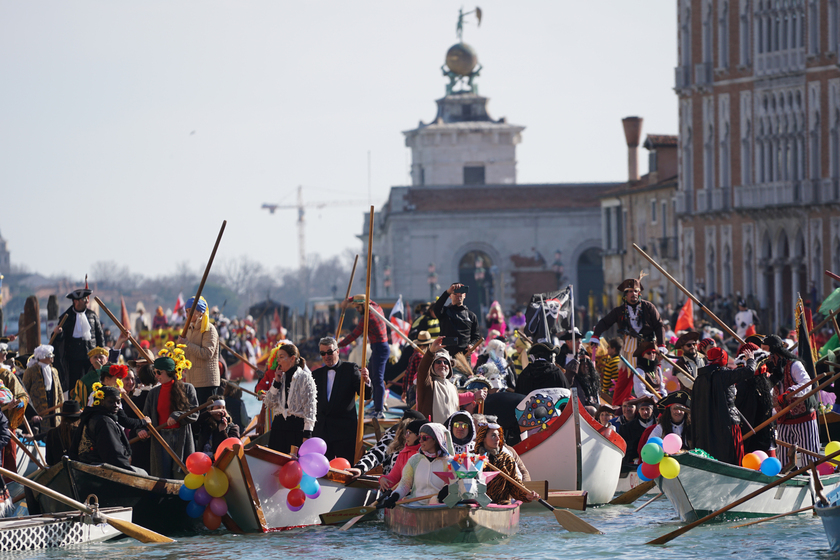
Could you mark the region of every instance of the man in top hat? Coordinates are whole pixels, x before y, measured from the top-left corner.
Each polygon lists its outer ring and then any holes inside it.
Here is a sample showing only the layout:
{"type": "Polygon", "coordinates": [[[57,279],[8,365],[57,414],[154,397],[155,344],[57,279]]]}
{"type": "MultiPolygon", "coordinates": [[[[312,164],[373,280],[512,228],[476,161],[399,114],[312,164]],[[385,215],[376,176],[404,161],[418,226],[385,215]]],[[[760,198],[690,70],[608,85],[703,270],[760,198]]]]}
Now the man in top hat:
{"type": "Polygon", "coordinates": [[[60,360],[62,385],[72,389],[81,377],[93,367],[87,353],[95,347],[104,347],[105,343],[103,329],[99,318],[92,310],[88,309],[91,291],[88,287],[86,282],[85,288],[75,290],[65,296],[72,301],[72,306],[65,311],[59,319],[59,323],[66,316],[62,327],[57,326],[54,332],[58,333],[54,341],[60,360]]]}
{"type": "Polygon", "coordinates": [[[352,362],[340,360],[337,344],[333,337],[324,337],[319,342],[319,350],[325,366],[312,371],[317,393],[317,406],[316,421],[313,436],[322,438],[327,444],[326,456],[330,460],[337,457],[342,457],[352,464],[355,458],[355,438],[358,420],[355,397],[359,392],[362,379],[365,385],[363,399],[369,398],[371,393],[370,380],[367,369],[363,368],[352,362]]]}
{"type": "Polygon", "coordinates": [[[416,401],[416,379],[418,367],[423,356],[434,339],[429,331],[419,331],[414,340],[415,345],[421,350],[413,350],[405,371],[402,395],[402,400],[410,406],[414,405],[416,401]]]}
{"type": "Polygon", "coordinates": [[[517,381],[516,392],[522,395],[529,395],[533,390],[548,388],[564,388],[569,389],[569,383],[562,370],[555,364],[555,360],[560,351],[559,348],[541,342],[531,346],[528,352],[530,364],[524,368],[517,381]]]}
{"type": "MultiPolygon", "coordinates": [[[[601,335],[615,323],[618,327],[619,334],[624,337],[621,354],[635,367],[635,360],[633,356],[641,340],[653,341],[661,352],[665,354],[664,329],[660,315],[655,305],[648,301],[642,300],[640,296],[643,289],[641,281],[645,274],[641,273],[639,279],[632,278],[625,280],[618,286],[618,290],[622,293],[624,302],[612,310],[598,322],[593,332],[590,343],[593,348],[599,343],[601,335]]],[[[624,373],[620,373],[616,382],[613,399],[613,405],[619,405],[630,396],[632,385],[632,371],[624,373]]]]}
{"type": "Polygon", "coordinates": [[[693,378],[696,378],[698,370],[706,365],[705,358],[698,352],[698,345],[700,338],[700,334],[693,331],[689,331],[680,336],[675,343],[675,348],[683,352],[676,362],[677,366],[689,374],[692,378],[689,378],[681,372],[678,368],[674,368],[673,372],[680,384],[681,389],[690,391],[693,386],[693,378]]]}
{"type": "MultiPolygon", "coordinates": [[[[371,350],[367,366],[372,381],[374,406],[373,417],[380,419],[384,418],[384,408],[386,391],[384,377],[386,364],[390,355],[390,350],[387,327],[384,320],[379,316],[385,317],[382,308],[375,302],[371,300],[368,327],[368,340],[371,350]]],[[[338,344],[338,348],[344,348],[363,334],[366,297],[363,293],[344,300],[341,304],[342,309],[352,304],[361,316],[358,323],[352,332],[343,338],[338,344]]]]}
{"type": "Polygon", "coordinates": [[[75,430],[78,425],[81,414],[81,408],[79,402],[75,400],[68,400],[63,402],[60,411],[54,414],[54,416],[60,416],[63,420],[58,427],[50,429],[46,434],[45,439],[46,450],[45,451],[45,457],[47,465],[50,466],[60,463],[63,455],[69,455],[75,430]]]}

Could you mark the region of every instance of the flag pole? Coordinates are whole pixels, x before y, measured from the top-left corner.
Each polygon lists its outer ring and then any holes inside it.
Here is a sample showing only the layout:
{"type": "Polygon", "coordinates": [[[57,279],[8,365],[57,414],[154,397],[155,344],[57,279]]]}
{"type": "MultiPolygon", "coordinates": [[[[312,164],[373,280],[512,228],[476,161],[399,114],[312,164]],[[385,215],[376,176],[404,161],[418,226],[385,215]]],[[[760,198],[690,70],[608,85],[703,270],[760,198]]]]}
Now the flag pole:
{"type": "Polygon", "coordinates": [[[569,285],[570,290],[571,312],[571,320],[572,346],[571,346],[573,354],[575,360],[577,360],[578,356],[575,350],[575,310],[576,312],[574,296],[573,284],[569,285]]]}
{"type": "Polygon", "coordinates": [[[542,294],[540,294],[541,309],[543,317],[544,325],[546,336],[546,344],[553,345],[553,338],[551,337],[549,325],[548,324],[544,298],[542,294]]]}

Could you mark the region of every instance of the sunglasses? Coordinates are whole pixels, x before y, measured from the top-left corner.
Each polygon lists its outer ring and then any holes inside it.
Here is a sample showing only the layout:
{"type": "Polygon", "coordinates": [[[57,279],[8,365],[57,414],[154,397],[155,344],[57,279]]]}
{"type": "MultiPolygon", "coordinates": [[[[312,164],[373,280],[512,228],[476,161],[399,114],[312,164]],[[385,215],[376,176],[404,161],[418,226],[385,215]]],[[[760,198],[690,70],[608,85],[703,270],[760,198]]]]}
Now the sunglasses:
{"type": "Polygon", "coordinates": [[[421,434],[419,437],[420,442],[434,439],[430,436],[425,434],[421,434]]]}
{"type": "Polygon", "coordinates": [[[686,348],[691,347],[695,347],[698,345],[694,342],[690,342],[692,343],[685,343],[683,346],[686,348]]]}
{"type": "Polygon", "coordinates": [[[432,363],[437,364],[442,364],[447,366],[448,368],[449,364],[446,360],[441,359],[436,361],[432,363]]]}
{"type": "Polygon", "coordinates": [[[465,429],[469,428],[469,424],[465,422],[454,422],[453,424],[453,428],[456,429],[465,429]]]}
{"type": "Polygon", "coordinates": [[[332,354],[336,352],[336,350],[331,350],[327,351],[321,351],[319,352],[321,356],[324,356],[332,354]]]}

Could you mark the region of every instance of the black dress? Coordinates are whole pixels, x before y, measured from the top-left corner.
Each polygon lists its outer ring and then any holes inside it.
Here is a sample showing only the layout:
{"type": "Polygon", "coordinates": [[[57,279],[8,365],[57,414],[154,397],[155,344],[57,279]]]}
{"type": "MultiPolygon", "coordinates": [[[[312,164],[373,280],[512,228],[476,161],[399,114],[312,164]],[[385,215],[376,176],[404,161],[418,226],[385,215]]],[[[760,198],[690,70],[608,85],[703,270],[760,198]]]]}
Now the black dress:
{"type": "MultiPolygon", "coordinates": [[[[296,416],[289,416],[285,419],[281,414],[277,414],[273,420],[269,437],[269,448],[282,453],[289,453],[292,445],[299,447],[303,444],[304,430],[304,419],[296,416]]],[[[285,384],[285,395],[287,402],[290,391],[293,371],[287,372],[284,380],[285,384]]],[[[279,388],[279,383],[275,380],[274,385],[279,388]]],[[[311,434],[306,436],[311,437],[311,434]]]]}

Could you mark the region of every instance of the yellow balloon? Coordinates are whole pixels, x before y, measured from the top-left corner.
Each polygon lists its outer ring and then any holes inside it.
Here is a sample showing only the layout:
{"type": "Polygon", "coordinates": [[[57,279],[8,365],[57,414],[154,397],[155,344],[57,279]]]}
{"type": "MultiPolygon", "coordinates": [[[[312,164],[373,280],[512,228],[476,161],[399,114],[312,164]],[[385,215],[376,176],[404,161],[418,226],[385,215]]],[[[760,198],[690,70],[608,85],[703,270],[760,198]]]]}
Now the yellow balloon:
{"type": "Polygon", "coordinates": [[[190,473],[185,476],[184,482],[185,486],[190,489],[195,490],[201,487],[205,482],[205,476],[190,473]]]}
{"type": "Polygon", "coordinates": [[[831,441],[826,445],[825,450],[825,454],[828,455],[832,454],[838,451],[840,451],[840,442],[836,441],[831,441]]]}
{"type": "Polygon", "coordinates": [[[680,465],[678,461],[671,457],[665,457],[659,464],[659,471],[662,476],[667,479],[672,479],[677,477],[680,472],[680,465]]]}
{"type": "Polygon", "coordinates": [[[229,487],[229,482],[225,473],[214,466],[205,476],[204,486],[208,494],[214,497],[222,497],[227,491],[229,487]]]}

